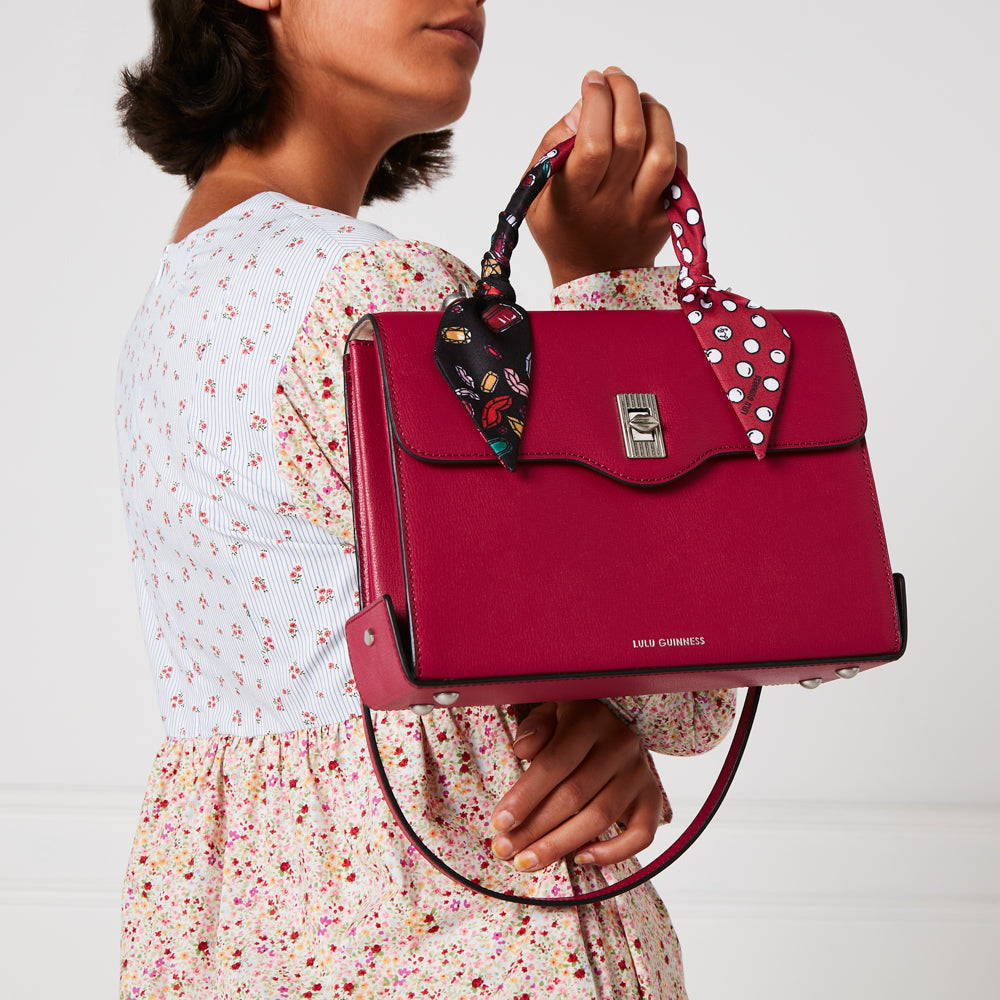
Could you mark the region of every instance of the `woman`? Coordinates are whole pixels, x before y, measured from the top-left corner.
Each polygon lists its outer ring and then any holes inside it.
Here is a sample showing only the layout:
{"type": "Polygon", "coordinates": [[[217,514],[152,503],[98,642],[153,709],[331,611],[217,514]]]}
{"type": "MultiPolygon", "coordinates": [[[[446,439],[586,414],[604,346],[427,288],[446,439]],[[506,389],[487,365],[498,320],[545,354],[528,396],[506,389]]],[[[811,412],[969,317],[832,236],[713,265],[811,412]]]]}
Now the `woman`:
{"type": "MultiPolygon", "coordinates": [[[[126,878],[123,901],[121,997],[536,997],[555,987],[566,997],[684,997],[679,950],[666,910],[648,885],[608,904],[556,911],[502,904],[451,884],[415,855],[387,813],[369,765],[341,626],[358,607],[340,374],[343,344],[355,319],[370,310],[434,308],[473,273],[443,250],[394,237],[356,216],[361,205],[433,179],[446,163],[447,126],[465,111],[484,33],[483,0],[156,0],[154,53],[126,82],[120,106],[129,135],[165,169],[185,175],[194,189],[122,350],[118,398],[122,485],[141,611],[167,737],[154,765],[126,878]]],[[[604,884],[600,866],[629,865],[670,813],[648,752],[701,753],[723,738],[733,716],[728,692],[695,694],[537,705],[520,722],[511,706],[441,711],[420,719],[390,713],[379,723],[391,776],[420,833],[461,868],[516,892],[539,895],[604,884]]],[[[577,131],[576,149],[528,218],[564,307],[672,306],[673,271],[651,267],[669,232],[661,196],[683,154],[664,108],[613,67],[586,75],[579,104],[541,140],[539,152],[577,131]]]]}

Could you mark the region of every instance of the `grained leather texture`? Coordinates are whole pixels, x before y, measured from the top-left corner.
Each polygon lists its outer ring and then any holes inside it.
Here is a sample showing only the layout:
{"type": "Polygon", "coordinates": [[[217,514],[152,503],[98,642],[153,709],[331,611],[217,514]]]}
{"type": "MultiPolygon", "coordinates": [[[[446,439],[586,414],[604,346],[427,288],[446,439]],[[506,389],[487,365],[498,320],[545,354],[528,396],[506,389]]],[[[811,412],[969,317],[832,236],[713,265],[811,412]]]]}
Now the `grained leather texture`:
{"type": "Polygon", "coordinates": [[[461,690],[462,703],[499,703],[792,682],[811,676],[832,678],[838,664],[872,665],[899,657],[903,646],[896,596],[864,439],[865,410],[844,330],[832,314],[778,312],[796,339],[796,360],[768,457],[758,462],[684,320],[670,313],[630,313],[628,323],[605,314],[534,313],[537,354],[529,424],[516,473],[498,466],[434,368],[431,346],[436,328],[433,314],[386,314],[378,317],[376,341],[352,344],[348,368],[355,518],[365,608],[389,594],[400,655],[395,661],[358,642],[353,618],[347,631],[360,696],[373,708],[403,707],[440,688],[461,690]],[[656,392],[666,429],[667,459],[626,459],[613,392],[656,392]],[[591,401],[607,396],[607,413],[591,401]],[[554,371],[569,351],[572,363],[554,371]]]}
{"type": "MultiPolygon", "coordinates": [[[[636,483],[660,483],[679,477],[716,455],[749,456],[753,450],[684,316],[679,311],[575,312],[569,322],[565,312],[532,312],[535,341],[529,414],[520,453],[521,460],[581,462],[610,476],[636,483]],[[656,394],[668,455],[662,459],[629,459],[624,452],[615,395],[636,392],[656,394]]],[[[421,313],[388,313],[375,319],[394,434],[407,452],[431,461],[493,460],[493,456],[438,373],[427,353],[436,333],[435,318],[421,313]]],[[[834,447],[862,438],[867,417],[847,337],[839,318],[827,312],[787,311],[774,314],[795,333],[795,365],[788,375],[781,415],[771,439],[774,449],[834,447]]],[[[760,378],[741,375],[733,368],[730,385],[744,393],[746,407],[765,405],[770,394],[760,378]]]]}

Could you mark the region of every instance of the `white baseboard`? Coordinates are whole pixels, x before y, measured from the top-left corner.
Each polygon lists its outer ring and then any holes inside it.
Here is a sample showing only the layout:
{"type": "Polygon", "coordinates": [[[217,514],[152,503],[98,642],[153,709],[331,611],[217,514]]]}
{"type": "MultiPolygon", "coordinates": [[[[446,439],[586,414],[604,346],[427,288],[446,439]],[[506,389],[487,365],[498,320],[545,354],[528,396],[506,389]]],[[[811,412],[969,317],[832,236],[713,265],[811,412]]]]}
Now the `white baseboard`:
{"type": "MultiPolygon", "coordinates": [[[[1000,923],[1000,806],[805,802],[732,802],[727,802],[700,841],[671,868],[656,878],[656,886],[673,911],[706,917],[744,915],[755,919],[867,921],[962,921],[1000,923]]],[[[653,849],[662,849],[683,827],[701,803],[675,803],[675,823],[661,830],[653,849]]]]}
{"type": "MultiPolygon", "coordinates": [[[[922,1000],[954,995],[977,1000],[995,995],[992,960],[1000,927],[1000,807],[914,804],[883,806],[861,803],[746,802],[728,801],[701,840],[655,882],[679,930],[691,1000],[770,1000],[774,997],[807,997],[811,1000],[879,1000],[900,996],[922,1000]]],[[[142,789],[0,785],[0,934],[8,951],[3,984],[19,996],[72,996],[88,1000],[114,995],[118,969],[119,891],[142,799],[142,789]],[[44,968],[46,989],[39,993],[39,970],[44,968]],[[67,959],[52,965],[52,953],[67,959]]],[[[680,830],[701,803],[674,802],[676,822],[661,832],[660,840],[680,830]]]]}
{"type": "Polygon", "coordinates": [[[75,787],[36,785],[0,785],[0,908],[28,907],[117,910],[120,904],[120,889],[143,795],[142,788],[75,787]]]}
{"type": "MultiPolygon", "coordinates": [[[[700,841],[676,865],[657,878],[656,885],[672,910],[699,918],[743,915],[757,919],[911,920],[1000,922],[1000,806],[789,802],[744,802],[728,801],[700,841]]],[[[120,886],[143,793],[141,788],[103,788],[0,785],[0,908],[65,907],[76,909],[118,909],[120,886]]],[[[675,822],[662,830],[656,845],[662,848],[696,810],[698,803],[674,802],[675,822]]]]}

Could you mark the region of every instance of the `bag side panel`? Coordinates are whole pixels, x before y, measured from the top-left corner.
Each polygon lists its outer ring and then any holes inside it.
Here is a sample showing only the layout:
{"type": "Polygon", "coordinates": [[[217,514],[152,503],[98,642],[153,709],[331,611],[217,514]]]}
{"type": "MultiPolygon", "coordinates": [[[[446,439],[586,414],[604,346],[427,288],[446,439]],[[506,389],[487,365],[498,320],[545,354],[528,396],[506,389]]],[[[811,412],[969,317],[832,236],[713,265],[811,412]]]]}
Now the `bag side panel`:
{"type": "Polygon", "coordinates": [[[345,360],[345,388],[348,404],[350,461],[355,532],[362,606],[366,606],[383,594],[389,594],[404,623],[407,607],[388,427],[385,406],[385,397],[376,345],[371,341],[353,341],[345,360]]]}

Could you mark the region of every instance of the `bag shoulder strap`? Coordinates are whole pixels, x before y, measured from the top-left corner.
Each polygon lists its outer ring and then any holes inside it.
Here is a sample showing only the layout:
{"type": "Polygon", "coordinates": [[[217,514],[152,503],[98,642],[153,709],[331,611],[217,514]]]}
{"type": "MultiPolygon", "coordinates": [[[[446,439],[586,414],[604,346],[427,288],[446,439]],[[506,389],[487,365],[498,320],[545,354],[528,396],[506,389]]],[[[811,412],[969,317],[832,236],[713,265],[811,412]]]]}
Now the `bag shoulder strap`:
{"type": "Polygon", "coordinates": [[[603,902],[639,886],[664,870],[686,852],[704,831],[725,798],[742,758],[759,702],[761,687],[749,688],[728,752],[717,778],[703,805],[688,826],[666,850],[636,872],[606,888],[567,897],[533,897],[506,893],[483,886],[456,871],[431,850],[416,832],[404,814],[390,783],[377,744],[373,717],[367,706],[363,706],[364,723],[371,759],[386,802],[397,823],[420,854],[438,870],[461,885],[505,902],[550,907],[561,907],[603,902]]]}

